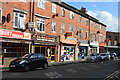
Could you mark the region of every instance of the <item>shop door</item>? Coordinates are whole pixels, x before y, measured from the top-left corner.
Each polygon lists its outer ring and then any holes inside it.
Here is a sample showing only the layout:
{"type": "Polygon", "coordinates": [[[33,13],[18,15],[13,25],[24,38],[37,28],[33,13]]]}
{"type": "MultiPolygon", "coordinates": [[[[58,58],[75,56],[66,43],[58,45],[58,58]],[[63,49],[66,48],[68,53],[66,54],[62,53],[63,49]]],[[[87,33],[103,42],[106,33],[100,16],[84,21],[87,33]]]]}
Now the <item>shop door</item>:
{"type": "Polygon", "coordinates": [[[55,48],[51,48],[51,62],[55,62],[55,48]]]}

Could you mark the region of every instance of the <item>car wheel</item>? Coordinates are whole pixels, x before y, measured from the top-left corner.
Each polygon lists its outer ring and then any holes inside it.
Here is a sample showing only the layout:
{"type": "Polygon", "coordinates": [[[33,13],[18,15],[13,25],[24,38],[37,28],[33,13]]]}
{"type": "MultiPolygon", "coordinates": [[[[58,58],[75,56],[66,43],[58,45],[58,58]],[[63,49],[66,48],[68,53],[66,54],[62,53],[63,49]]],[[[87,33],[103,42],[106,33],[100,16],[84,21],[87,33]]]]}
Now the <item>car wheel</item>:
{"type": "Polygon", "coordinates": [[[26,72],[29,71],[29,66],[25,66],[25,70],[26,72]]]}
{"type": "Polygon", "coordinates": [[[43,66],[43,69],[47,69],[48,68],[48,64],[46,62],[43,66]]]}

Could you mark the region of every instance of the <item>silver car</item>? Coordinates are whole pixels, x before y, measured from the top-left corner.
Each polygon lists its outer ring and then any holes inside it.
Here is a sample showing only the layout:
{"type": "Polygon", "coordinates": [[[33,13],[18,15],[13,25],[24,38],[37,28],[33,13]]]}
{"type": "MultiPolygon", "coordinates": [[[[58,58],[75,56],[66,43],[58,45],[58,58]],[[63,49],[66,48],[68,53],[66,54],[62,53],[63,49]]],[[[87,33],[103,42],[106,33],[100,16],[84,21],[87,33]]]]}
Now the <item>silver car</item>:
{"type": "Polygon", "coordinates": [[[100,62],[101,61],[101,57],[100,57],[99,53],[93,53],[95,54],[90,54],[87,58],[87,62],[100,62]]]}
{"type": "Polygon", "coordinates": [[[110,60],[110,54],[108,53],[100,53],[101,59],[104,60],[110,60]]]}

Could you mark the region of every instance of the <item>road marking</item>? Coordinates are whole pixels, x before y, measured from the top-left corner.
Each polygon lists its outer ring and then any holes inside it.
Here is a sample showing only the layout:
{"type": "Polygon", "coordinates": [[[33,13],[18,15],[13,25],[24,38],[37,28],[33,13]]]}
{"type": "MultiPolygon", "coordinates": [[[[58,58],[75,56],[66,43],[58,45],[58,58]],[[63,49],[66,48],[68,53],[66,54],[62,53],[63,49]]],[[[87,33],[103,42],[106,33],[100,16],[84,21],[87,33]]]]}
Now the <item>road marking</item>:
{"type": "Polygon", "coordinates": [[[70,72],[77,73],[77,71],[73,69],[65,69],[70,72]]]}
{"type": "Polygon", "coordinates": [[[63,76],[55,71],[53,72],[44,73],[46,76],[52,79],[55,78],[59,78],[63,76]]]}
{"type": "Polygon", "coordinates": [[[120,69],[116,71],[105,78],[104,80],[109,80],[115,76],[115,74],[119,73],[120,71],[120,69]]]}

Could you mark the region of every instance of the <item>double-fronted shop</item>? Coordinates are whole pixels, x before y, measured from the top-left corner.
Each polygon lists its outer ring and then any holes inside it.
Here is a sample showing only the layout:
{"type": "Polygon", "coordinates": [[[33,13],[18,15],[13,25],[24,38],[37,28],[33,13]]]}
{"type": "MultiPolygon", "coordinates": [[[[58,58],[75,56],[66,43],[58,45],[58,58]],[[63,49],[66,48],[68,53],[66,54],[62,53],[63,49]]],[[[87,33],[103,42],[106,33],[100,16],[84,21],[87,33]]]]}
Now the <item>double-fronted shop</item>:
{"type": "Polygon", "coordinates": [[[32,50],[33,53],[39,53],[44,54],[47,58],[49,63],[50,62],[58,62],[58,53],[57,55],[58,51],[59,40],[59,36],[56,36],[45,34],[36,33],[33,37],[32,50]]]}
{"type": "Polygon", "coordinates": [[[4,65],[5,64],[9,64],[10,61],[17,57],[22,56],[25,54],[28,54],[29,52],[29,46],[31,43],[31,34],[30,33],[20,32],[9,30],[4,29],[0,29],[0,44],[1,42],[0,49],[1,47],[0,52],[1,54],[0,59],[2,59],[2,64],[4,65]]]}

